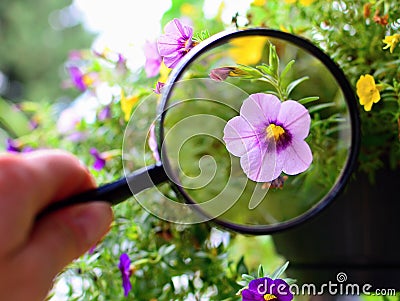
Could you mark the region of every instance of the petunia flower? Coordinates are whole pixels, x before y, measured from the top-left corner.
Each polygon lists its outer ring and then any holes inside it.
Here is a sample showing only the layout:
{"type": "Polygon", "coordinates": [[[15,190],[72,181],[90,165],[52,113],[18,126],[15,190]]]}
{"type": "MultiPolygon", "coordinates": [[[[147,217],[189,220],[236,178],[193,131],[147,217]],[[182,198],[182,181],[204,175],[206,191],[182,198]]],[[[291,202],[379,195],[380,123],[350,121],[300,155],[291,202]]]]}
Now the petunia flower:
{"type": "Polygon", "coordinates": [[[122,276],[122,283],[124,291],[124,296],[127,297],[132,287],[130,280],[130,277],[132,273],[130,265],[131,265],[131,262],[128,255],[126,253],[122,253],[120,257],[120,261],[118,266],[122,276]]]}
{"type": "Polygon", "coordinates": [[[124,113],[124,119],[125,121],[129,121],[134,105],[138,102],[139,98],[138,96],[132,95],[127,97],[126,98],[124,93],[122,90],[121,94],[121,98],[120,103],[122,112],[124,113]]]}
{"type": "Polygon", "coordinates": [[[154,93],[159,94],[163,93],[162,92],[162,89],[165,85],[165,83],[161,82],[158,81],[156,84],[156,86],[154,90],[153,89],[154,93]]]}
{"type": "Polygon", "coordinates": [[[250,282],[248,287],[241,292],[243,301],[263,301],[267,300],[276,301],[290,301],[293,299],[293,295],[290,290],[290,286],[282,279],[272,279],[267,277],[255,279],[250,282]]]}
{"type": "Polygon", "coordinates": [[[156,76],[159,72],[161,66],[162,58],[158,51],[157,42],[154,42],[146,41],[143,48],[146,60],[145,62],[145,66],[144,66],[147,77],[152,77],[156,76]]]}
{"type": "Polygon", "coordinates": [[[182,23],[177,19],[173,19],[172,21],[168,22],[164,28],[164,34],[160,36],[157,42],[159,53],[163,58],[165,65],[170,68],[174,68],[183,57],[195,46],[195,42],[192,40],[193,36],[193,28],[182,23]]]}
{"type": "Polygon", "coordinates": [[[7,138],[6,141],[6,150],[7,152],[11,152],[15,153],[17,152],[21,152],[21,148],[19,144],[14,140],[10,138],[7,138]]]}
{"type": "Polygon", "coordinates": [[[95,78],[93,74],[83,74],[79,68],[75,66],[72,66],[68,68],[68,71],[73,84],[77,88],[81,91],[84,91],[95,82],[95,78]]]}
{"type": "Polygon", "coordinates": [[[104,121],[111,118],[112,116],[111,109],[110,105],[107,105],[99,111],[98,116],[97,116],[99,121],[104,121]]]}
{"type": "Polygon", "coordinates": [[[389,36],[385,36],[384,40],[382,41],[387,44],[383,47],[383,49],[387,49],[390,48],[390,53],[393,53],[394,49],[400,41],[400,34],[396,34],[389,36]]]}
{"type": "Polygon", "coordinates": [[[282,102],[275,96],[271,94],[258,93],[250,95],[244,102],[240,110],[240,115],[229,120],[224,129],[224,133],[223,140],[225,141],[227,150],[233,155],[240,157],[240,164],[244,172],[249,179],[258,182],[270,182],[276,179],[283,172],[289,175],[296,175],[308,169],[313,159],[312,153],[310,148],[304,140],[309,134],[311,119],[309,113],[305,107],[296,101],[290,100],[282,102]]]}
{"type": "Polygon", "coordinates": [[[32,147],[28,146],[23,147],[23,145],[15,140],[11,139],[12,138],[7,138],[6,141],[6,150],[7,152],[16,153],[25,153],[32,152],[34,149],[32,147]]]}
{"type": "Polygon", "coordinates": [[[372,107],[373,103],[376,103],[381,99],[379,90],[375,83],[374,77],[368,74],[367,74],[365,75],[361,75],[356,85],[356,92],[359,99],[360,104],[364,106],[364,110],[366,111],[370,111],[372,107]]]}
{"type": "Polygon", "coordinates": [[[92,148],[90,149],[90,153],[94,158],[95,160],[93,164],[93,168],[98,171],[104,168],[104,167],[106,163],[106,159],[96,148],[92,148]]]}

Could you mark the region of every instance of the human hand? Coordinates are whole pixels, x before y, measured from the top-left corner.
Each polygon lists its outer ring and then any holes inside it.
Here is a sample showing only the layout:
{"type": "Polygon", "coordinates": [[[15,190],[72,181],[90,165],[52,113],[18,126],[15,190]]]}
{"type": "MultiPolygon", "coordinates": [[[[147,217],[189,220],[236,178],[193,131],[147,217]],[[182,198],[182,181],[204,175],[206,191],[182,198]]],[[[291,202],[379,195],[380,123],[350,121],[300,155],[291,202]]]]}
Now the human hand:
{"type": "Polygon", "coordinates": [[[112,220],[112,212],[109,204],[102,202],[93,202],[85,204],[76,205],[53,212],[37,220],[37,215],[51,203],[94,187],[95,183],[86,168],[73,156],[61,151],[48,150],[22,154],[8,154],[0,155],[0,300],[17,301],[27,300],[34,301],[42,300],[46,297],[55,277],[66,265],[96,244],[107,231],[112,220]]]}

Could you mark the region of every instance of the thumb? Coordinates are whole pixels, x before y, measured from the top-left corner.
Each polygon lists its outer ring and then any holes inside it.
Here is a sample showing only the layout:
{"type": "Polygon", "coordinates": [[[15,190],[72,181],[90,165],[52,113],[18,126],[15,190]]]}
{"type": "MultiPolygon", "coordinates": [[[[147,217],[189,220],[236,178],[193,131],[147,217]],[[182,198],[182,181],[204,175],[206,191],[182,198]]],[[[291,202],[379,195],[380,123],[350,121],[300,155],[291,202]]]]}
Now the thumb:
{"type": "Polygon", "coordinates": [[[104,202],[93,202],[91,203],[76,205],[57,211],[45,216],[38,221],[34,228],[30,239],[22,255],[22,262],[26,262],[34,270],[41,270],[41,276],[48,280],[53,279],[57,274],[63,268],[74,259],[81,255],[100,240],[106,233],[109,229],[112,218],[112,211],[110,205],[104,202]]]}

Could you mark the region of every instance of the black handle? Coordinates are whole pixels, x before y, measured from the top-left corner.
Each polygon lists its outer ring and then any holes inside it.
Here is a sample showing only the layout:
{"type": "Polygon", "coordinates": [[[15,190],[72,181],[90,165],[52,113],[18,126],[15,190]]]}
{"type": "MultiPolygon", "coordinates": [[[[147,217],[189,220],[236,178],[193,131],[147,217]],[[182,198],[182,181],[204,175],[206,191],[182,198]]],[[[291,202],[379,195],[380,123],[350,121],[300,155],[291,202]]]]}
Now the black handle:
{"type": "Polygon", "coordinates": [[[52,203],[38,215],[38,219],[42,216],[56,210],[76,204],[77,204],[95,201],[105,201],[115,205],[138,193],[143,190],[154,186],[168,180],[168,178],[162,165],[160,164],[155,164],[138,170],[119,180],[79,194],[63,200],[52,203]]]}

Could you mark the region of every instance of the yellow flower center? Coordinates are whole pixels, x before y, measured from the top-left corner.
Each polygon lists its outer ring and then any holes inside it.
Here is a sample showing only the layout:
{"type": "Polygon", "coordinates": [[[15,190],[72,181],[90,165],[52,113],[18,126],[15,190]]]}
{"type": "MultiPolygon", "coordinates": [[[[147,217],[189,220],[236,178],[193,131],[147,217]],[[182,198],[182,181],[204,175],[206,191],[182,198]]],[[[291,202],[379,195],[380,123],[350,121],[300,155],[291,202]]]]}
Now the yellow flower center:
{"type": "Polygon", "coordinates": [[[263,296],[264,300],[269,301],[277,300],[277,297],[275,295],[271,294],[266,294],[263,296]]]}
{"type": "Polygon", "coordinates": [[[280,126],[274,124],[270,124],[266,129],[265,131],[266,131],[267,138],[270,139],[274,138],[275,141],[278,141],[281,136],[285,134],[285,130],[280,126]]]}

